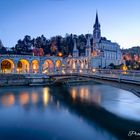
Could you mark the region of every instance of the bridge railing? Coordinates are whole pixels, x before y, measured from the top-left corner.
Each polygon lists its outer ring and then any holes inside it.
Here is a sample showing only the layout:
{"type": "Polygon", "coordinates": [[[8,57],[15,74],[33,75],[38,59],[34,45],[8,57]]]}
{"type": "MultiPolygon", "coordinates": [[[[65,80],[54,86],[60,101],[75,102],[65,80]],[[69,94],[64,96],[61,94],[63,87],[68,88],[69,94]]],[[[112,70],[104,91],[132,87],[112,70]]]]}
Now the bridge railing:
{"type": "Polygon", "coordinates": [[[75,75],[73,74],[80,75],[92,76],[105,77],[109,78],[122,79],[131,80],[140,81],[140,71],[134,70],[126,70],[128,71],[120,70],[104,69],[90,69],[78,70],[66,69],[68,70],[63,70],[63,72],[58,74],[62,75],[60,74],[65,75],[75,75]]]}
{"type": "MultiPolygon", "coordinates": [[[[110,78],[122,79],[133,80],[140,81],[140,71],[136,70],[125,70],[127,71],[121,70],[105,69],[74,69],[76,70],[70,69],[64,69],[61,71],[57,72],[57,71],[49,73],[43,74],[34,74],[36,73],[30,74],[31,73],[25,74],[26,75],[31,76],[39,76],[43,77],[53,75],[72,75],[70,76],[77,75],[85,75],[90,77],[91,76],[107,77],[110,78]]],[[[22,72],[22,75],[24,75],[24,74],[22,72]]]]}

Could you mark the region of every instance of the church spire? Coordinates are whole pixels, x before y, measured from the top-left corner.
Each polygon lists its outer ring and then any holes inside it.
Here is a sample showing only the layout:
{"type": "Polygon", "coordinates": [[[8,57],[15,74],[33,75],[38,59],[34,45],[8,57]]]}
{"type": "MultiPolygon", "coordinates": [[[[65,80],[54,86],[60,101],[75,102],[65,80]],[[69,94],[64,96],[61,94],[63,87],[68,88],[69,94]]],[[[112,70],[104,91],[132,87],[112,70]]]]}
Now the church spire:
{"type": "Polygon", "coordinates": [[[100,25],[98,17],[98,12],[96,10],[96,16],[95,21],[94,28],[100,28],[100,25]]]}
{"type": "Polygon", "coordinates": [[[78,51],[76,41],[76,39],[74,39],[74,44],[73,53],[73,57],[78,57],[78,51]]]}
{"type": "Polygon", "coordinates": [[[95,23],[93,27],[94,28],[93,31],[93,43],[95,46],[95,43],[99,42],[101,37],[100,22],[99,24],[98,13],[96,10],[96,14],[95,23]]]}

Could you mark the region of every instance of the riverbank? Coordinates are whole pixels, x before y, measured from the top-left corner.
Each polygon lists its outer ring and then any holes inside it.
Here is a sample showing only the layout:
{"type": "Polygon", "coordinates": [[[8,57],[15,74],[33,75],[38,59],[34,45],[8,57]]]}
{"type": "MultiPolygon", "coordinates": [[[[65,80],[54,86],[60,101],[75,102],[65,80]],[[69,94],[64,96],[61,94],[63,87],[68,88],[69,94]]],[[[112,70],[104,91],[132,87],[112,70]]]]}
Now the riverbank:
{"type": "Polygon", "coordinates": [[[108,85],[119,88],[125,90],[129,91],[135,94],[136,96],[140,97],[140,86],[137,84],[136,84],[128,83],[130,84],[126,83],[121,82],[123,83],[121,83],[117,81],[109,80],[102,79],[98,78],[94,79],[94,81],[99,83],[108,85]]]}
{"type": "Polygon", "coordinates": [[[51,80],[48,76],[42,75],[25,75],[9,74],[0,74],[0,87],[15,86],[31,86],[35,85],[33,86],[38,85],[49,85],[51,84],[51,80]]]}
{"type": "Polygon", "coordinates": [[[136,95],[140,97],[140,82],[131,82],[121,79],[109,77],[106,78],[104,75],[104,77],[100,75],[90,75],[92,76],[84,75],[78,75],[78,74],[73,76],[73,77],[63,75],[58,78],[58,82],[56,82],[57,78],[56,79],[51,76],[49,76],[42,74],[22,74],[19,75],[15,74],[0,74],[0,87],[17,86],[44,86],[57,85],[55,84],[62,85],[72,86],[70,85],[84,84],[89,83],[94,81],[95,82],[106,84],[117,87],[123,89],[128,90],[136,95]]]}

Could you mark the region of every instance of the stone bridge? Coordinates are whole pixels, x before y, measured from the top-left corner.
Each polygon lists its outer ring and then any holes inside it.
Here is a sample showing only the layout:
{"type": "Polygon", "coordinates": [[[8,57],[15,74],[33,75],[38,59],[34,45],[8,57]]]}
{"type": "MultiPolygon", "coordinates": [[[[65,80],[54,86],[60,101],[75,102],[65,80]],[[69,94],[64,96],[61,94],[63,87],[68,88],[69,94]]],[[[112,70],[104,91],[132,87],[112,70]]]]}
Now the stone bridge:
{"type": "Polygon", "coordinates": [[[112,81],[116,82],[123,83],[133,84],[140,85],[140,71],[129,70],[125,71],[121,70],[105,70],[103,69],[91,71],[90,68],[88,71],[81,73],[80,72],[74,73],[76,72],[70,73],[66,72],[65,74],[57,74],[49,75],[51,79],[52,79],[54,83],[62,84],[63,82],[63,84],[68,83],[74,83],[90,81],[94,81],[96,79],[104,80],[108,81],[112,81]]]}
{"type": "Polygon", "coordinates": [[[57,74],[49,76],[49,77],[52,81],[52,84],[59,85],[64,85],[64,84],[68,85],[74,83],[80,83],[84,82],[85,83],[86,82],[93,81],[93,78],[89,78],[89,75],[85,75],[77,73],[73,73],[75,74],[67,74],[63,75],[57,74]]]}
{"type": "Polygon", "coordinates": [[[82,71],[89,68],[88,58],[84,57],[75,58],[71,57],[68,57],[63,59],[62,57],[50,56],[40,56],[22,55],[0,55],[0,73],[7,74],[7,73],[14,74],[48,74],[63,73],[67,68],[67,70],[70,69],[70,72],[74,71],[82,71]],[[72,71],[71,70],[72,68],[72,71]]]}

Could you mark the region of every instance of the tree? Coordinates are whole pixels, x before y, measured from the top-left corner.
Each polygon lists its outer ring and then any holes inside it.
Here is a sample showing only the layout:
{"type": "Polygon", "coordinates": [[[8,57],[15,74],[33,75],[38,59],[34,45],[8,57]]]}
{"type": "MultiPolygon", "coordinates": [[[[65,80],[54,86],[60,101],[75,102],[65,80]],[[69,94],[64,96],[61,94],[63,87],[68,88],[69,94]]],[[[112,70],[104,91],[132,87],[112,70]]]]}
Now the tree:
{"type": "Polygon", "coordinates": [[[50,49],[51,53],[51,55],[57,55],[58,51],[56,44],[56,41],[54,39],[51,43],[50,49]]]}
{"type": "Polygon", "coordinates": [[[1,40],[0,41],[0,54],[6,54],[7,52],[7,51],[3,44],[1,40]]]}

